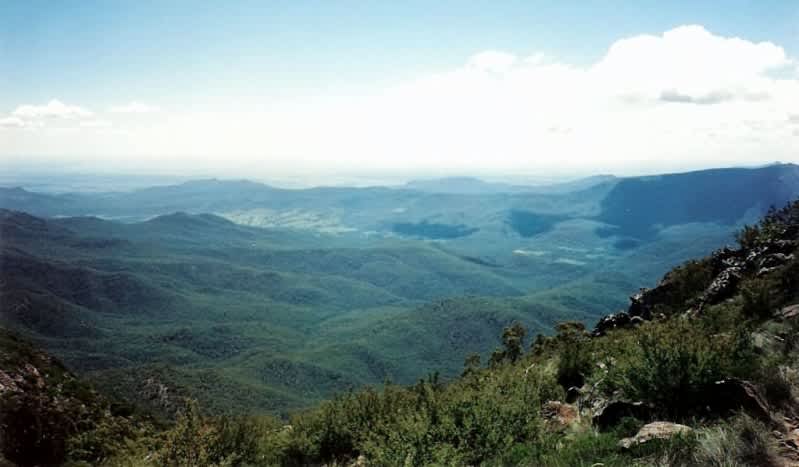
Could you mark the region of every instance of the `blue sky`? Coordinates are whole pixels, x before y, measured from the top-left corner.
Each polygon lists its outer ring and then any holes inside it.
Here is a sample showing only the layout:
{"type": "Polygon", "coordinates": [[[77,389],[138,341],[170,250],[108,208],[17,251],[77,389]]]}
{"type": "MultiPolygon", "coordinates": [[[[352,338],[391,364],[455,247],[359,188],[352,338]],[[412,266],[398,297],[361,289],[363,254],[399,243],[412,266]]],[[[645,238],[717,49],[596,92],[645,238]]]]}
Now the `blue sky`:
{"type": "MultiPolygon", "coordinates": [[[[31,122],[25,121],[26,133],[8,128],[0,132],[0,156],[10,160],[21,156],[88,164],[103,156],[110,165],[148,167],[158,157],[172,157],[174,170],[191,159],[220,157],[216,167],[231,156],[211,153],[214,148],[225,151],[224,138],[242,136],[231,121],[247,126],[248,144],[233,147],[232,152],[247,154],[239,170],[259,163],[287,169],[286,160],[299,157],[320,167],[339,161],[350,167],[387,168],[403,166],[400,156],[380,146],[337,137],[318,147],[307,147],[291,155],[292,140],[270,143],[254,137],[273,128],[253,126],[253,121],[300,120],[302,115],[331,118],[356,104],[371,120],[390,119],[391,106],[383,102],[362,102],[370,96],[383,96],[436,76],[456,74],[475,56],[488,50],[518,57],[514,71],[525,57],[543,56],[546,62],[587,70],[601,62],[616,41],[648,35],[657,36],[684,25],[699,25],[714,38],[740,38],[752,44],[767,42],[781,48],[788,62],[799,55],[799,3],[791,1],[740,1],[717,1],[443,2],[330,2],[62,1],[12,1],[0,3],[0,117],[16,118],[20,106],[43,106],[55,100],[69,108],[85,109],[83,129],[97,133],[65,137],[66,125],[59,122],[60,134],[52,136],[53,125],[40,125],[40,135],[31,136],[31,122]],[[226,127],[213,143],[156,144],[132,150],[131,143],[157,134],[185,138],[210,131],[214,117],[224,118],[226,127]],[[131,118],[119,115],[150,112],[110,112],[124,109],[157,110],[157,116],[131,118]],[[350,152],[365,152],[350,160],[350,152]]],[[[703,85],[702,93],[737,93],[762,72],[796,81],[795,67],[769,62],[756,69],[741,70],[741,82],[703,85]]],[[[504,159],[497,169],[545,167],[531,162],[530,154],[570,152],[554,142],[540,149],[532,145],[504,159]]],[[[459,145],[451,146],[433,139],[439,170],[460,168],[459,145]]],[[[496,91],[458,74],[465,95],[482,90],[488,93],[480,105],[490,105],[496,91]]],[[[468,154],[464,169],[492,169],[491,157],[468,154]]],[[[480,121],[440,131],[440,140],[473,131],[480,121]]],[[[729,163],[775,159],[764,149],[761,153],[731,157],[729,163]]],[[[642,170],[666,165],[641,153],[634,162],[642,170]]],[[[390,133],[402,131],[387,120],[386,127],[375,131],[403,140],[414,136],[390,133]]],[[[315,126],[274,129],[274,133],[314,134],[315,126]]],[[[605,162],[599,155],[590,168],[619,168],[620,160],[605,162]]],[[[659,93],[692,87],[689,76],[659,93]]],[[[553,128],[573,122],[544,122],[531,115],[530,120],[553,128]]],[[[526,114],[502,107],[504,114],[523,119],[526,114]]],[[[432,140],[426,129],[418,129],[420,143],[432,140]]],[[[702,158],[707,164],[728,162],[711,156],[702,158]]],[[[513,153],[508,141],[496,150],[513,153]]],[[[781,109],[783,120],[791,120],[790,109],[781,109]]],[[[405,151],[425,153],[424,148],[408,147],[405,151]]],[[[461,103],[457,95],[443,104],[461,103]]],[[[489,147],[483,140],[474,146],[489,147]]]]}

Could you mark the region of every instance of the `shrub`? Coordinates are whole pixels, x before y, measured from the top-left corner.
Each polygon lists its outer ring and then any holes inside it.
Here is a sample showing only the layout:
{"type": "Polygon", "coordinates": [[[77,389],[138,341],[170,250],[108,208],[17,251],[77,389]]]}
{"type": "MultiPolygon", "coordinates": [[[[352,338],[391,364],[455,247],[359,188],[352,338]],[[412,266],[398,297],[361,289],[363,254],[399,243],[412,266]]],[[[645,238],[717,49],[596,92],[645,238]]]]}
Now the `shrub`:
{"type": "Polygon", "coordinates": [[[616,467],[629,466],[633,464],[633,457],[622,451],[618,445],[619,439],[614,433],[599,433],[591,430],[575,434],[572,438],[560,440],[551,439],[540,447],[538,452],[534,452],[535,457],[526,462],[526,465],[544,465],[550,467],[592,466],[598,464],[607,467],[616,467]]]}
{"type": "Polygon", "coordinates": [[[664,323],[649,323],[638,328],[632,335],[634,339],[622,349],[616,364],[611,366],[608,376],[604,383],[605,389],[611,392],[620,388],[628,397],[653,403],[662,414],[679,417],[698,407],[704,390],[716,381],[733,376],[747,378],[755,373],[758,361],[748,331],[744,327],[733,334],[706,334],[701,322],[682,319],[674,319],[664,323]]]}
{"type": "Polygon", "coordinates": [[[5,458],[21,466],[36,465],[57,465],[64,462],[66,454],[66,440],[74,429],[72,414],[59,405],[59,401],[32,393],[12,392],[0,396],[0,447],[5,458]]]}
{"type": "Polygon", "coordinates": [[[523,353],[524,345],[523,341],[526,335],[526,329],[519,323],[517,322],[503,330],[502,341],[505,348],[505,354],[507,359],[511,362],[516,362],[523,353]]]}
{"type": "Polygon", "coordinates": [[[475,353],[470,353],[464,361],[464,369],[461,375],[462,377],[466,377],[475,373],[478,372],[481,366],[481,359],[479,354],[475,353]]]}
{"type": "Polygon", "coordinates": [[[495,349],[490,358],[489,362],[489,366],[494,368],[506,362],[514,363],[523,355],[524,349],[524,339],[526,335],[526,329],[520,323],[516,322],[510,326],[503,329],[502,337],[503,349],[495,349]]]}
{"type": "Polygon", "coordinates": [[[542,401],[556,397],[562,393],[555,384],[554,375],[538,369],[525,373],[523,367],[509,364],[490,370],[477,370],[468,377],[444,386],[431,377],[409,388],[388,385],[381,391],[371,389],[343,395],[293,419],[293,432],[285,463],[302,464],[352,460],[362,454],[374,465],[478,465],[520,443],[539,443],[543,428],[540,412],[542,401]]]}
{"type": "Polygon", "coordinates": [[[762,280],[754,280],[744,284],[741,291],[743,300],[742,307],[742,312],[744,316],[760,320],[770,318],[773,314],[775,307],[771,292],[771,288],[762,280]]]}
{"type": "Polygon", "coordinates": [[[741,230],[736,233],[735,238],[737,242],[741,247],[745,249],[749,249],[753,247],[758,243],[760,234],[760,229],[756,226],[745,225],[741,230]]]}
{"type": "Polygon", "coordinates": [[[581,387],[594,366],[594,361],[590,348],[591,342],[582,323],[572,322],[568,322],[557,325],[557,335],[555,339],[558,350],[557,382],[565,389],[575,386],[581,387]]]}
{"type": "Polygon", "coordinates": [[[675,268],[667,274],[666,279],[670,285],[667,294],[661,298],[659,305],[660,310],[668,315],[670,314],[684,311],[686,305],[688,304],[706,289],[713,280],[715,276],[711,262],[707,260],[691,260],[675,268]]]}
{"type": "Polygon", "coordinates": [[[203,466],[211,465],[210,447],[212,443],[213,433],[211,426],[207,423],[200,413],[196,401],[187,400],[184,409],[179,413],[175,427],[166,434],[166,440],[159,459],[161,465],[178,467],[203,466]]]}
{"type": "Polygon", "coordinates": [[[775,465],[773,440],[769,436],[770,431],[763,425],[745,414],[741,414],[730,422],[705,430],[698,435],[698,443],[694,454],[696,465],[702,465],[723,467],[766,466],[775,465]]]}

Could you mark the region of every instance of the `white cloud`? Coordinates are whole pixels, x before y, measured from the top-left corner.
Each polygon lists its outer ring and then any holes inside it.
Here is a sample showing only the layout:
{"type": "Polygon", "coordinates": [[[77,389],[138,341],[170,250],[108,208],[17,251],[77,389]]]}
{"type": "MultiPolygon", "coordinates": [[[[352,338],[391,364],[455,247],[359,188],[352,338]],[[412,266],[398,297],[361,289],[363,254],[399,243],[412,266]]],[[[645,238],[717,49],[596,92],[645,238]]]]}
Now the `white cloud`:
{"type": "Polygon", "coordinates": [[[0,128],[17,128],[22,127],[26,124],[21,118],[11,116],[11,117],[0,118],[0,128]]]}
{"type": "Polygon", "coordinates": [[[80,122],[79,126],[85,128],[108,128],[112,126],[111,122],[104,120],[89,120],[80,122]]]}
{"type": "Polygon", "coordinates": [[[603,59],[591,68],[591,73],[593,77],[620,95],[671,102],[714,104],[729,101],[739,97],[766,97],[770,80],[767,73],[793,64],[781,47],[769,42],[755,43],[738,38],[727,38],[714,35],[700,26],[692,25],[678,27],[659,36],[645,35],[619,40],[612,45],[603,59]],[[672,95],[678,99],[662,99],[672,95]]]}
{"type": "Polygon", "coordinates": [[[700,26],[682,26],[658,35],[637,36],[616,41],[599,61],[584,67],[542,58],[540,54],[524,57],[496,51],[477,53],[461,68],[422,78],[383,92],[379,97],[338,106],[329,117],[332,127],[314,127],[318,147],[307,149],[309,154],[333,147],[346,147],[349,154],[362,154],[359,164],[412,165],[441,168],[578,170],[606,168],[620,172],[642,170],[669,170],[680,167],[741,164],[774,160],[797,160],[797,149],[784,116],[799,107],[799,82],[794,78],[777,78],[774,71],[795,64],[776,44],[715,36],[700,26]],[[748,119],[765,122],[755,129],[745,124],[748,119]]]}
{"type": "Polygon", "coordinates": [[[43,105],[22,105],[16,108],[12,114],[15,117],[26,120],[31,119],[56,118],[68,119],[88,117],[92,116],[92,112],[79,106],[69,105],[63,103],[56,99],[54,99],[43,105]]]}
{"type": "Polygon", "coordinates": [[[118,106],[114,106],[109,109],[110,112],[115,113],[126,113],[133,114],[152,113],[160,111],[159,107],[150,105],[135,101],[132,101],[126,104],[118,106]]]}
{"type": "MultiPolygon", "coordinates": [[[[477,53],[457,68],[423,76],[371,94],[330,98],[294,96],[281,104],[272,96],[242,100],[237,110],[170,113],[111,132],[46,139],[21,136],[11,144],[20,153],[66,152],[102,155],[119,154],[119,160],[159,166],[169,170],[197,167],[234,171],[241,175],[256,176],[255,170],[303,173],[309,170],[456,170],[461,173],[482,170],[553,172],[615,172],[620,174],[766,162],[776,160],[799,162],[799,138],[794,137],[799,116],[799,81],[794,73],[778,73],[796,63],[776,44],[715,35],[700,26],[682,26],[658,35],[643,35],[617,40],[595,64],[575,65],[536,53],[526,56],[495,50],[477,53]]],[[[130,104],[118,108],[148,108],[130,104]]],[[[0,142],[0,154],[10,147],[0,142]]]]}
{"type": "Polygon", "coordinates": [[[473,55],[468,62],[468,66],[469,66],[481,71],[496,72],[504,72],[511,68],[517,60],[516,56],[510,53],[498,51],[486,51],[473,55]]]}

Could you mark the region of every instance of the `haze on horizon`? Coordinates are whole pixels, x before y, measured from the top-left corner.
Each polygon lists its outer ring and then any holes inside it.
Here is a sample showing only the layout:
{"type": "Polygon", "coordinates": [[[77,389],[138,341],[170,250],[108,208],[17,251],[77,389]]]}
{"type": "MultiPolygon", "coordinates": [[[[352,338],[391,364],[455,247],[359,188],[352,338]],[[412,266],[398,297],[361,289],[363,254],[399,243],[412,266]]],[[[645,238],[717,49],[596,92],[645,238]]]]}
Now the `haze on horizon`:
{"type": "Polygon", "coordinates": [[[310,174],[575,174],[609,173],[627,175],[799,161],[799,3],[737,0],[724,3],[631,1],[610,6],[583,2],[462,2],[434,5],[413,1],[398,5],[352,2],[72,2],[7,2],[0,5],[0,168],[210,175],[255,178],[310,174]]]}

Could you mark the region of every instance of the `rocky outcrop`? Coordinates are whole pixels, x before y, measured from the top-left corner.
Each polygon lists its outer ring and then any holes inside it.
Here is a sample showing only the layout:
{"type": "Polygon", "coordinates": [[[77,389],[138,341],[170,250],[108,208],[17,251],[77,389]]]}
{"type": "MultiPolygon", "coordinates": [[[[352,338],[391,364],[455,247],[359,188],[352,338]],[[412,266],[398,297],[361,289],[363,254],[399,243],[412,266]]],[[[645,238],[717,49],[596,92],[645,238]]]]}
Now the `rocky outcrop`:
{"type": "MultiPolygon", "coordinates": [[[[712,275],[713,279],[701,294],[685,304],[685,312],[700,313],[708,306],[719,303],[735,295],[744,277],[762,277],[784,266],[795,259],[799,242],[796,238],[799,226],[791,225],[773,233],[771,240],[762,240],[755,246],[735,249],[728,247],[724,247],[712,253],[705,263],[712,275]]],[[[642,288],[638,293],[630,297],[630,305],[627,310],[607,315],[599,320],[591,335],[595,337],[601,336],[614,329],[630,327],[657,318],[656,306],[670,301],[678,286],[673,271],[664,276],[657,286],[651,289],[642,288]]]]}
{"type": "Polygon", "coordinates": [[[598,321],[591,335],[595,337],[601,336],[605,334],[610,330],[624,327],[628,327],[631,323],[631,318],[629,314],[625,312],[618,312],[618,313],[606,315],[598,321]]]}
{"type": "Polygon", "coordinates": [[[737,289],[738,284],[742,278],[743,268],[738,266],[732,266],[720,272],[703,293],[700,300],[699,310],[701,311],[704,306],[718,303],[734,295],[737,289]]]}
{"type": "Polygon", "coordinates": [[[637,434],[632,437],[621,439],[618,445],[625,449],[629,449],[634,446],[646,443],[656,439],[664,440],[669,439],[675,436],[689,433],[693,430],[688,426],[664,421],[657,421],[648,424],[641,428],[637,434]]]}
{"type": "Polygon", "coordinates": [[[0,466],[3,459],[21,465],[61,465],[65,459],[68,439],[80,428],[91,429],[102,422],[107,426],[117,420],[110,410],[110,404],[89,386],[70,373],[61,363],[10,332],[0,328],[0,466]]]}
{"type": "Polygon", "coordinates": [[[799,304],[794,304],[782,308],[778,313],[778,317],[784,320],[792,320],[799,316],[799,304]]]}

